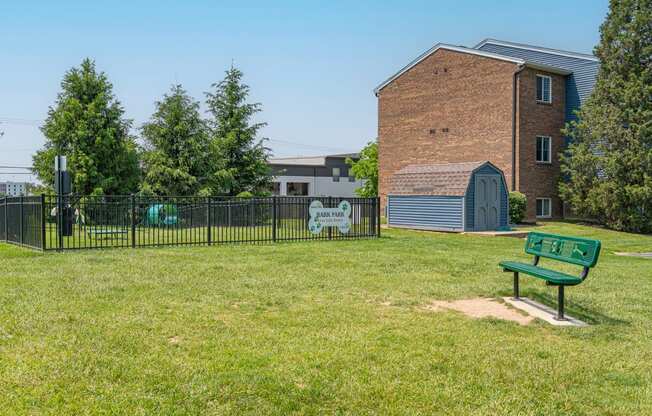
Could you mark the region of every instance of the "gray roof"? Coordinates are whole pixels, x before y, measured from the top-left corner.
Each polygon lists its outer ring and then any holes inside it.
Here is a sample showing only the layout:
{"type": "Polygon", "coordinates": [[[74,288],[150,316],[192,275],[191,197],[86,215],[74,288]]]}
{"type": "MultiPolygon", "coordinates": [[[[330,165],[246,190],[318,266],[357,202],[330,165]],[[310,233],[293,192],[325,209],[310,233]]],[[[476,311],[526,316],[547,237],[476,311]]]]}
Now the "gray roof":
{"type": "Polygon", "coordinates": [[[360,153],[354,152],[356,153],[346,153],[338,154],[326,155],[326,157],[333,158],[350,158],[355,159],[360,158],[360,153]]]}
{"type": "Polygon", "coordinates": [[[430,195],[453,196],[464,196],[466,192],[471,176],[475,170],[491,162],[485,161],[478,161],[474,162],[451,163],[435,164],[415,164],[406,166],[395,173],[390,180],[390,195],[430,195]]]}
{"type": "Polygon", "coordinates": [[[325,156],[306,156],[302,157],[298,156],[295,157],[270,158],[268,161],[269,164],[290,165],[318,166],[325,166],[325,156]]]}
{"type": "Polygon", "coordinates": [[[544,47],[532,45],[509,41],[488,38],[483,40],[472,48],[479,50],[484,50],[483,47],[488,44],[504,46],[514,48],[560,56],[564,56],[566,57],[594,61],[598,62],[599,60],[596,56],[592,54],[576,52],[544,47]]]}
{"type": "Polygon", "coordinates": [[[523,65],[549,72],[563,75],[567,75],[571,73],[569,70],[537,61],[533,61],[519,57],[511,56],[507,54],[502,54],[482,49],[470,48],[442,43],[438,43],[419,56],[407,65],[378,85],[373,91],[376,95],[385,87],[391,83],[396,79],[425,59],[439,50],[442,49],[479,56],[511,62],[518,65],[523,65]]]}
{"type": "Polygon", "coordinates": [[[346,153],[344,154],[336,154],[316,156],[304,156],[290,157],[270,158],[268,161],[269,164],[278,165],[289,165],[312,166],[326,166],[326,158],[343,158],[359,159],[359,153],[346,153]]]}

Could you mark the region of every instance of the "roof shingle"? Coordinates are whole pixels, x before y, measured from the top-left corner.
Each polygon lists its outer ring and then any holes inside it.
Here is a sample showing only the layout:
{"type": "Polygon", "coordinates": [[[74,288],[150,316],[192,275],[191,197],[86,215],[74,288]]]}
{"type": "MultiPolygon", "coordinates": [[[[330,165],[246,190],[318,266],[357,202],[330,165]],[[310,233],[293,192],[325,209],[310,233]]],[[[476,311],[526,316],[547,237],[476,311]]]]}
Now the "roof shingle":
{"type": "Polygon", "coordinates": [[[407,166],[396,172],[390,179],[390,195],[427,195],[450,196],[464,196],[473,171],[488,162],[486,161],[479,161],[477,162],[449,163],[439,164],[417,164],[407,166]]]}

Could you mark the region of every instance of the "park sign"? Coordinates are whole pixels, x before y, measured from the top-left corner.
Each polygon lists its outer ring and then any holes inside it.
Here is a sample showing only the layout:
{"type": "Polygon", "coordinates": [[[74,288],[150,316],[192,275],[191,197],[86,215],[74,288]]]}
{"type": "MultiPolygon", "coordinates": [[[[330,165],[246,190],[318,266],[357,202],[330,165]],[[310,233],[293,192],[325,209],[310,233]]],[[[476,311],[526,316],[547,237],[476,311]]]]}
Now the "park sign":
{"type": "Polygon", "coordinates": [[[309,209],[310,219],[308,225],[310,232],[314,234],[319,234],[324,227],[337,227],[341,233],[345,234],[349,232],[351,224],[350,216],[351,214],[351,203],[345,200],[340,202],[338,206],[333,208],[325,208],[320,200],[315,200],[310,204],[309,209]]]}

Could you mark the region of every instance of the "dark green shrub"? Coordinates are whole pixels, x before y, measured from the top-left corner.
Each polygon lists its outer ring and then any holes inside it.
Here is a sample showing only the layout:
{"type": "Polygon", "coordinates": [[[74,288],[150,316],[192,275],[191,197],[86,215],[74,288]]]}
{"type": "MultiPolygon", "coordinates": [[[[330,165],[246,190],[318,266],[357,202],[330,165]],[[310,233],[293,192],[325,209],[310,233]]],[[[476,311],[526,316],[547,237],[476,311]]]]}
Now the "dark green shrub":
{"type": "Polygon", "coordinates": [[[509,192],[509,211],[510,223],[515,224],[522,222],[525,217],[526,212],[527,200],[526,196],[522,193],[515,191],[509,192]]]}

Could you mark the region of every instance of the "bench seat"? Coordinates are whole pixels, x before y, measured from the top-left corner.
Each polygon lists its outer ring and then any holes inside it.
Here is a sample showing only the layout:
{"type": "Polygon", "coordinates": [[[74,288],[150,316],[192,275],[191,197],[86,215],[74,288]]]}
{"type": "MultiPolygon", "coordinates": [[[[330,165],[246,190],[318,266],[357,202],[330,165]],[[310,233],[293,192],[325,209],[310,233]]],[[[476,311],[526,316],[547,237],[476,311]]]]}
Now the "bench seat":
{"type": "Polygon", "coordinates": [[[539,266],[535,266],[531,264],[511,261],[504,261],[499,263],[499,266],[503,268],[506,271],[520,272],[534,277],[542,279],[554,285],[560,285],[573,286],[582,283],[582,279],[578,277],[553,270],[543,268],[539,266]]]}

